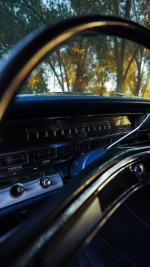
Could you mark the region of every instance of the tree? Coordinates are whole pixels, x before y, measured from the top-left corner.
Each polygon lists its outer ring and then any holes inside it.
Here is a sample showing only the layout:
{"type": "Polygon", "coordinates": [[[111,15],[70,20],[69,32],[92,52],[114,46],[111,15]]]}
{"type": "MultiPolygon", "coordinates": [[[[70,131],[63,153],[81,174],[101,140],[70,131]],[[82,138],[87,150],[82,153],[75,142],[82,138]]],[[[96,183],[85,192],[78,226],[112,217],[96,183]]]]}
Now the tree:
{"type": "MultiPolygon", "coordinates": [[[[147,77],[149,68],[149,55],[146,50],[129,42],[124,39],[116,38],[105,38],[96,36],[95,38],[75,38],[69,43],[64,44],[48,56],[39,70],[39,68],[35,71],[36,75],[29,78],[27,85],[22,88],[23,92],[47,92],[47,90],[75,91],[82,92],[86,91],[101,95],[108,94],[114,90],[114,86],[109,85],[111,88],[107,88],[110,83],[116,84],[116,92],[126,94],[130,92],[134,95],[148,95],[149,81],[147,77]]],[[[118,15],[124,17],[130,18],[149,27],[150,11],[150,7],[145,0],[83,0],[79,1],[73,0],[44,0],[38,0],[34,1],[30,0],[12,0],[6,1],[2,0],[0,4],[0,40],[0,55],[3,59],[16,42],[28,33],[38,27],[42,27],[56,21],[72,16],[78,16],[88,14],[118,15]]]]}
{"type": "Polygon", "coordinates": [[[37,69],[33,71],[27,80],[22,87],[21,93],[23,94],[27,93],[26,94],[36,93],[34,94],[39,93],[47,93],[48,91],[46,83],[46,81],[43,76],[43,72],[42,67],[37,67],[39,68],[35,68],[37,69]]]}

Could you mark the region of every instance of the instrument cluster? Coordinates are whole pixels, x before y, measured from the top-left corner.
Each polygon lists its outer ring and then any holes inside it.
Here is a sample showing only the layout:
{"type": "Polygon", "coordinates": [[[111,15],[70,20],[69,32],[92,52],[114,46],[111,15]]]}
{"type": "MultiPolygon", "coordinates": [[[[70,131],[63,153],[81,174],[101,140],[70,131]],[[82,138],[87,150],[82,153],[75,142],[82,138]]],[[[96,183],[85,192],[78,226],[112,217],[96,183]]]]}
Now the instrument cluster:
{"type": "Polygon", "coordinates": [[[88,115],[90,116],[58,117],[60,118],[55,117],[43,119],[18,121],[11,121],[7,122],[2,125],[1,134],[1,144],[11,144],[15,143],[23,145],[30,145],[47,143],[51,144],[56,142],[58,143],[66,141],[67,142],[72,141],[90,139],[88,138],[102,137],[106,135],[118,134],[131,130],[131,124],[127,116],[98,116],[88,115]]]}
{"type": "Polygon", "coordinates": [[[4,122],[1,127],[1,135],[0,144],[1,148],[0,159],[0,207],[3,208],[40,195],[56,190],[64,185],[66,177],[69,176],[67,169],[72,161],[79,156],[89,151],[99,147],[99,148],[106,147],[130,131],[132,127],[130,122],[127,116],[83,116],[75,117],[59,117],[33,120],[13,121],[4,122]]]}

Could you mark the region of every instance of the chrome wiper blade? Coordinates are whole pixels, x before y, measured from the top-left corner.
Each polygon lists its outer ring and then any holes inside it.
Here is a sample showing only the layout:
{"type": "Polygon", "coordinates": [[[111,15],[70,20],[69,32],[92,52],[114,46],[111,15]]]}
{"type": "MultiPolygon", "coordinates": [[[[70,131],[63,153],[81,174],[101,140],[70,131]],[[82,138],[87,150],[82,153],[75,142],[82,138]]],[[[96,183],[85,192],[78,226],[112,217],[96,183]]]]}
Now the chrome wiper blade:
{"type": "Polygon", "coordinates": [[[141,128],[143,126],[150,121],[150,114],[148,114],[138,126],[134,129],[128,133],[124,136],[120,138],[120,139],[111,144],[111,145],[107,147],[107,150],[109,150],[109,149],[117,146],[118,145],[128,137],[129,137],[133,134],[139,133],[138,132],[141,128]]]}

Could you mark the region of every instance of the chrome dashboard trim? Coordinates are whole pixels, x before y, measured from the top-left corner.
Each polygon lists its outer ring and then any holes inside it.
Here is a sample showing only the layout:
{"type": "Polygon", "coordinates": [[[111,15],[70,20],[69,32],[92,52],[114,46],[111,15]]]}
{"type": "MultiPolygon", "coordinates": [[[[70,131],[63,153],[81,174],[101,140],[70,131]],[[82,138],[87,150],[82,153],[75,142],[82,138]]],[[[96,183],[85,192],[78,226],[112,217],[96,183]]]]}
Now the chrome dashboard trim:
{"type": "MultiPolygon", "coordinates": [[[[40,177],[39,177],[35,180],[25,183],[26,182],[21,182],[21,184],[24,188],[24,191],[22,195],[18,197],[13,197],[10,192],[11,188],[10,186],[6,188],[0,190],[0,209],[6,208],[7,207],[21,202],[27,200],[36,196],[40,196],[41,195],[52,191],[62,187],[63,186],[63,182],[60,174],[56,173],[54,175],[53,173],[50,177],[52,183],[50,187],[46,188],[42,188],[40,184],[40,177]]],[[[17,184],[14,183],[13,186],[17,184]]]]}

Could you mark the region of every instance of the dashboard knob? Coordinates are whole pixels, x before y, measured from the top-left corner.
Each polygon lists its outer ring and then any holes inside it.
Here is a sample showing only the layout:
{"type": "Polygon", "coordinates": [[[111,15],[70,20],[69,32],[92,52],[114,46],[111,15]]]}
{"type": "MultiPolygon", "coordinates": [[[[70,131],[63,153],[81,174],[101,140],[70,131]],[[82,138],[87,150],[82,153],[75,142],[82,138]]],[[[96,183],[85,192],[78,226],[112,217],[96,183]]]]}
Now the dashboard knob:
{"type": "Polygon", "coordinates": [[[142,163],[138,163],[132,166],[132,171],[135,175],[137,179],[142,180],[145,176],[145,167],[142,163]]]}
{"type": "Polygon", "coordinates": [[[40,185],[43,186],[41,187],[45,189],[49,187],[50,187],[51,183],[52,183],[50,177],[46,176],[42,177],[40,180],[40,185]]]}
{"type": "Polygon", "coordinates": [[[16,184],[12,186],[10,190],[10,194],[11,196],[16,198],[21,196],[24,192],[24,188],[22,184],[16,184]]]}

